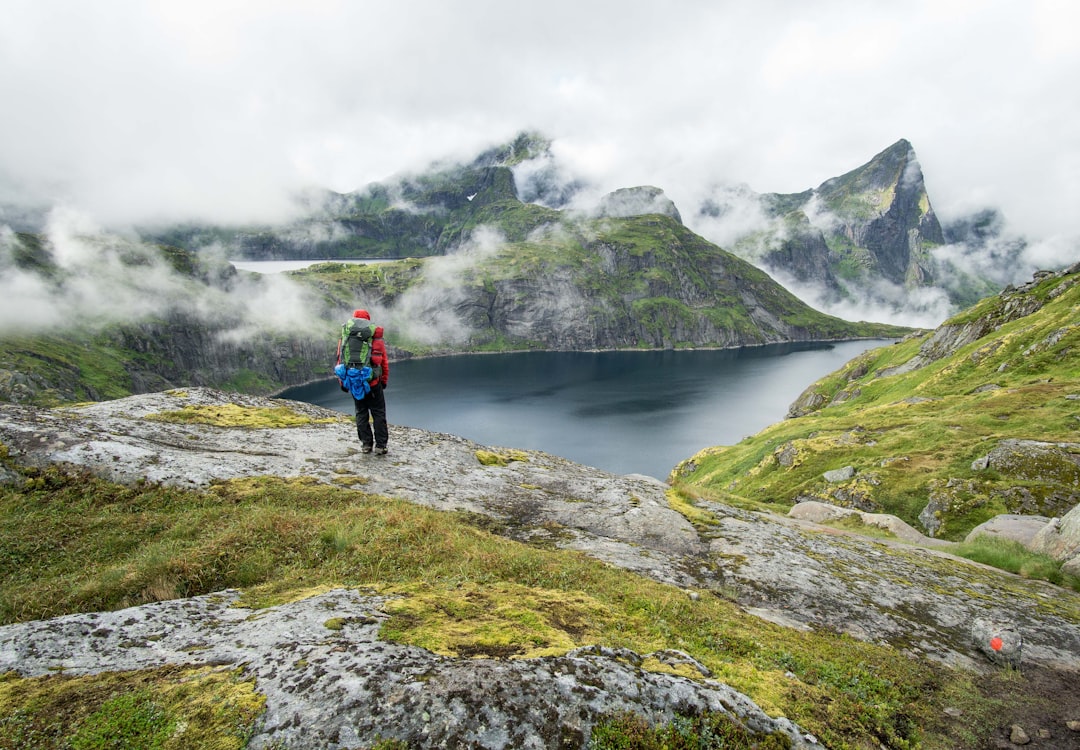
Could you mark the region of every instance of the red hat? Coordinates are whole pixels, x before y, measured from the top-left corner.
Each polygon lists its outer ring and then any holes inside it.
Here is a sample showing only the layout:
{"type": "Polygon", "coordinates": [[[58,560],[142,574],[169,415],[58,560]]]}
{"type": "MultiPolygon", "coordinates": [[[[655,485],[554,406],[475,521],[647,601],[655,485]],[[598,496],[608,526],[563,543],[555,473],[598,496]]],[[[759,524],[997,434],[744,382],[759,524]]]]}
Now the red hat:
{"type": "Polygon", "coordinates": [[[370,320],[369,314],[366,310],[358,309],[353,312],[353,318],[360,318],[370,320]]]}

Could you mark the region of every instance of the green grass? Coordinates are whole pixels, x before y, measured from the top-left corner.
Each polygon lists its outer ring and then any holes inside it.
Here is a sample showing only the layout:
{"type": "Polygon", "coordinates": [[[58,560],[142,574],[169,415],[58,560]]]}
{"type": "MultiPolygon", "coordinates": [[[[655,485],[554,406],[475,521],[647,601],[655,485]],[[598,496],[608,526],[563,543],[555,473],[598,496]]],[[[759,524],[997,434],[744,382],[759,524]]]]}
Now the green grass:
{"type": "MultiPolygon", "coordinates": [[[[1011,467],[1009,471],[977,471],[971,464],[1008,438],[1067,443],[1076,441],[1077,426],[1074,394],[1080,393],[1080,331],[1074,312],[1080,304],[1080,283],[1069,287],[1059,277],[1039,285],[1030,293],[1050,301],[1037,313],[1008,322],[951,355],[907,373],[891,374],[892,369],[916,357],[929,334],[872,350],[809,387],[823,405],[799,417],[777,423],[735,445],[707,448],[673,471],[673,479],[703,496],[722,495],[787,509],[799,496],[834,502],[837,488],[862,491],[877,510],[896,515],[917,528],[923,528],[918,517],[932,495],[945,502],[938,537],[960,541],[974,526],[999,513],[1036,513],[1059,516],[1075,492],[1075,465],[1072,461],[1040,459],[1036,465],[1011,467]],[[821,474],[848,465],[857,469],[856,478],[844,485],[832,485],[821,474]]],[[[994,315],[1001,301],[980,304],[984,315],[994,315]]],[[[969,324],[978,319],[965,314],[956,319],[969,324]]]]}
{"type": "Polygon", "coordinates": [[[952,550],[953,553],[972,560],[1017,574],[1023,577],[1044,580],[1080,591],[1080,579],[1061,572],[1062,562],[1045,555],[1031,552],[1019,542],[980,535],[971,541],[962,543],[952,550]]]}
{"type": "MultiPolygon", "coordinates": [[[[599,644],[646,653],[667,647],[685,650],[712,670],[716,678],[753,697],[767,712],[789,716],[832,748],[891,747],[951,747],[950,729],[922,731],[946,705],[955,705],[954,686],[964,686],[973,711],[983,705],[970,675],[899,655],[889,648],[832,634],[795,631],[750,617],[724,598],[704,591],[696,602],[684,592],[606,565],[579,554],[518,544],[472,525],[467,516],[437,512],[387,498],[307,481],[266,478],[229,482],[202,493],[152,486],[121,487],[95,478],[52,469],[33,473],[27,485],[0,492],[0,622],[9,623],[84,611],[102,610],[237,587],[248,606],[269,606],[330,586],[362,586],[399,595],[382,632],[385,637],[455,655],[559,653],[580,645],[599,644]]],[[[107,698],[85,706],[86,714],[98,710],[107,698]]],[[[141,711],[135,703],[124,710],[133,715],[141,711]]]]}
{"type": "Polygon", "coordinates": [[[0,368],[24,374],[34,380],[55,386],[41,391],[32,403],[42,406],[55,406],[67,400],[61,395],[61,391],[69,390],[75,394],[75,400],[105,400],[130,395],[131,379],[126,368],[137,355],[117,348],[106,336],[66,337],[44,335],[40,336],[11,336],[0,339],[0,368]]]}

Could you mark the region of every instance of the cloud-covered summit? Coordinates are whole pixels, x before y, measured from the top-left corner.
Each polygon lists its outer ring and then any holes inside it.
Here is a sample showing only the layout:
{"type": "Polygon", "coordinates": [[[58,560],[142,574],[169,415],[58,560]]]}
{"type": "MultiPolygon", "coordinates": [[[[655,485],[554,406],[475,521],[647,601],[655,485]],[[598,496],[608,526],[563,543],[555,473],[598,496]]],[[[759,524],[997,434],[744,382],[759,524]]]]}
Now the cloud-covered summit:
{"type": "Polygon", "coordinates": [[[833,0],[798,7],[772,0],[752,4],[627,1],[617,7],[555,0],[535,9],[477,0],[451,4],[422,0],[377,5],[318,1],[145,3],[128,0],[90,4],[68,0],[12,0],[0,9],[0,85],[0,203],[52,207],[63,200],[108,226],[192,220],[220,223],[278,220],[293,215],[295,193],[312,185],[346,193],[403,171],[424,170],[435,158],[465,158],[528,127],[550,134],[561,168],[595,187],[597,196],[633,185],[658,185],[685,212],[718,181],[783,193],[814,185],[902,135],[916,143],[940,217],[949,220],[988,206],[998,207],[1016,232],[1036,238],[1080,235],[1076,96],[1071,96],[1080,66],[1080,6],[1064,0],[982,3],[922,0],[902,5],[859,5],[833,0]]]}

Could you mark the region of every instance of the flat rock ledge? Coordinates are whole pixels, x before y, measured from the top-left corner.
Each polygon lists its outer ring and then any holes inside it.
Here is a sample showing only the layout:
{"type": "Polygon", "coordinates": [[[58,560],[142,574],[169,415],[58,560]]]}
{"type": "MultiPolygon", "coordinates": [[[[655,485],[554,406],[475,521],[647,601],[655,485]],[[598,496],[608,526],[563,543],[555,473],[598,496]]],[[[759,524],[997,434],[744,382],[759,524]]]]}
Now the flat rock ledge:
{"type": "MultiPolygon", "coordinates": [[[[592,726],[603,716],[630,709],[653,722],[670,722],[678,713],[723,712],[754,733],[784,732],[798,749],[813,746],[790,720],[771,718],[744,695],[715,680],[698,681],[637,668],[641,655],[587,646],[560,657],[514,660],[444,658],[425,650],[378,640],[378,630],[386,615],[380,608],[386,599],[354,590],[335,589],[295,602],[255,611],[236,606],[237,590],[109,612],[82,614],[0,627],[0,674],[12,669],[28,677],[62,672],[73,675],[176,665],[242,667],[267,698],[266,711],[248,747],[348,748],[372,745],[378,739],[403,739],[412,747],[521,748],[585,747],[592,726]],[[342,624],[331,630],[326,623],[333,618],[342,624]]],[[[691,661],[688,654],[659,654],[691,661]]]]}
{"type": "Polygon", "coordinates": [[[120,483],[145,481],[194,489],[206,488],[212,481],[257,476],[302,477],[390,496],[441,510],[459,510],[487,515],[505,523],[508,532],[521,540],[549,534],[552,525],[566,530],[560,546],[587,550],[600,559],[675,585],[691,585],[693,577],[682,571],[682,559],[705,550],[692,525],[667,505],[665,482],[641,475],[615,475],[537,451],[512,451],[526,460],[510,460],[504,465],[483,465],[476,454],[480,450],[507,455],[510,449],[480,445],[456,436],[391,424],[389,455],[362,454],[351,417],[305,403],[194,388],[134,396],[117,400],[49,410],[0,403],[0,441],[22,465],[42,467],[55,463],[73,464],[120,483]],[[257,429],[155,421],[145,417],[188,407],[212,407],[227,405],[256,408],[287,407],[312,419],[329,421],[279,429],[257,429]]]}

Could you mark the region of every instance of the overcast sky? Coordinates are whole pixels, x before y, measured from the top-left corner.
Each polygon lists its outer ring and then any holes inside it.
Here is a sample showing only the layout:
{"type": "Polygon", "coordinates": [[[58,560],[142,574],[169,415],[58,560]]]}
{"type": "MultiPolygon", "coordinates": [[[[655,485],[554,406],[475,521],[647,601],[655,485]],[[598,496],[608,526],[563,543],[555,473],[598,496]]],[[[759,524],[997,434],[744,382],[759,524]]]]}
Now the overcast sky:
{"type": "Polygon", "coordinates": [[[238,221],[272,217],[284,208],[289,190],[310,184],[346,192],[444,157],[468,157],[527,128],[552,137],[559,159],[606,190],[642,184],[661,186],[682,208],[710,182],[744,183],[758,192],[797,192],[855,168],[902,137],[911,141],[922,165],[931,199],[944,219],[987,204],[1002,209],[1012,229],[1036,238],[1080,235],[1080,4],[1071,0],[727,1],[449,0],[358,1],[192,0],[1,0],[0,19],[0,200],[63,200],[107,223],[189,218],[238,221]]]}

